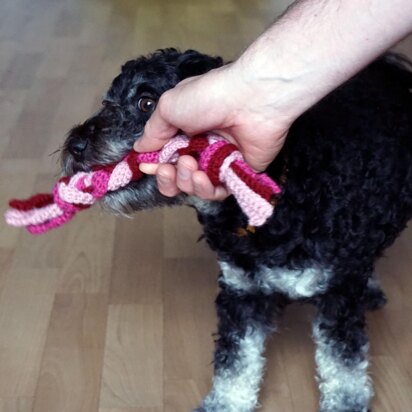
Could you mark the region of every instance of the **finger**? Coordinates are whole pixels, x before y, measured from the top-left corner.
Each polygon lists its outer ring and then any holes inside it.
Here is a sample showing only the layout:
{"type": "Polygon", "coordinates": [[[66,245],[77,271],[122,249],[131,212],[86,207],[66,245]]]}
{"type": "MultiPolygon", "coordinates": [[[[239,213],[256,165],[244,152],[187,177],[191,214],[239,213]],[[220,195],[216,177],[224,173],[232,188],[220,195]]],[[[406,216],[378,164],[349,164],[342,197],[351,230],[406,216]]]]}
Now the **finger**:
{"type": "Polygon", "coordinates": [[[170,113],[170,99],[167,91],[160,99],[157,107],[146,124],[143,135],[134,143],[134,150],[140,152],[145,152],[158,150],[161,148],[177,133],[178,129],[170,123],[167,119],[170,113]]]}
{"type": "Polygon", "coordinates": [[[138,165],[141,172],[152,175],[156,174],[159,167],[159,164],[149,163],[142,163],[138,165]]]}
{"type": "Polygon", "coordinates": [[[177,133],[178,129],[173,126],[166,121],[155,111],[152,116],[146,124],[143,135],[135,142],[134,146],[134,150],[138,152],[146,152],[155,151],[160,149],[177,133]]]}
{"type": "Polygon", "coordinates": [[[221,201],[222,201],[227,198],[230,194],[223,186],[218,186],[216,187],[215,188],[214,199],[212,200],[221,201]]]}
{"type": "Polygon", "coordinates": [[[176,170],[174,166],[168,164],[164,164],[159,166],[157,172],[157,176],[156,174],[158,188],[161,193],[166,196],[171,197],[176,196],[180,192],[176,184],[176,170]]]}
{"type": "Polygon", "coordinates": [[[222,200],[226,198],[229,194],[226,189],[221,186],[215,187],[212,183],[204,171],[195,171],[192,175],[194,194],[199,197],[206,200],[222,200]]]}
{"type": "Polygon", "coordinates": [[[189,156],[183,156],[178,160],[177,167],[177,176],[176,180],[177,186],[180,190],[188,194],[193,194],[193,185],[192,176],[193,172],[198,171],[198,165],[196,161],[193,157],[189,156]]]}

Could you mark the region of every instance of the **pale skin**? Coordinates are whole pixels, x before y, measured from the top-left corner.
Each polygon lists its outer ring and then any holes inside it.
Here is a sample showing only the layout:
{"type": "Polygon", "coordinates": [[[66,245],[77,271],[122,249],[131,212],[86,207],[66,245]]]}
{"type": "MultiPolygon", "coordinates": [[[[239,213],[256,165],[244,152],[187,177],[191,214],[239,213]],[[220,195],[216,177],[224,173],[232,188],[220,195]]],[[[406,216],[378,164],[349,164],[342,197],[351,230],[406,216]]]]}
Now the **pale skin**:
{"type": "MultiPolygon", "coordinates": [[[[158,150],[180,130],[189,135],[193,135],[212,130],[226,137],[239,147],[248,163],[256,170],[263,171],[276,156],[282,147],[291,124],[306,110],[412,31],[412,0],[304,0],[296,2],[233,63],[200,76],[187,79],[162,95],[155,110],[145,128],[144,135],[135,144],[134,149],[140,152],[158,150]]],[[[139,167],[145,173],[156,174],[159,189],[165,196],[174,196],[181,191],[211,200],[220,200],[228,196],[224,187],[214,187],[204,172],[198,170],[197,162],[191,156],[182,156],[176,166],[166,165],[143,164],[139,167]]]]}

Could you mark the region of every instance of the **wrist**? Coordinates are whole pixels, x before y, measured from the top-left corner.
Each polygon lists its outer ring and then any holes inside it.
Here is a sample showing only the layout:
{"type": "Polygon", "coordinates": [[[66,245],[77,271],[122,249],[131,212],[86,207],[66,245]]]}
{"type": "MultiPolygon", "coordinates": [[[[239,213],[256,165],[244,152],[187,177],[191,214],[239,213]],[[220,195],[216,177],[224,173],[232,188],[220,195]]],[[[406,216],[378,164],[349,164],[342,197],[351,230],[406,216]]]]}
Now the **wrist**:
{"type": "MultiPolygon", "coordinates": [[[[242,85],[256,99],[264,96],[266,103],[275,107],[281,115],[294,119],[377,57],[412,29],[412,13],[402,13],[391,5],[375,0],[367,0],[363,3],[348,0],[345,4],[338,1],[317,1],[308,0],[297,2],[270,28],[264,33],[246,50],[232,66],[237,73],[242,85]]],[[[399,6],[406,7],[412,12],[412,3],[408,0],[396,0],[399,6]]]]}
{"type": "Polygon", "coordinates": [[[258,44],[259,50],[256,54],[253,48],[249,49],[232,64],[232,71],[237,82],[236,89],[237,93],[248,96],[248,105],[256,110],[272,111],[273,115],[290,125],[299,116],[317,100],[313,93],[313,88],[311,79],[313,68],[302,62],[298,52],[290,50],[282,56],[280,52],[264,52],[265,47],[262,43],[267,40],[259,40],[263,42],[258,44]]]}

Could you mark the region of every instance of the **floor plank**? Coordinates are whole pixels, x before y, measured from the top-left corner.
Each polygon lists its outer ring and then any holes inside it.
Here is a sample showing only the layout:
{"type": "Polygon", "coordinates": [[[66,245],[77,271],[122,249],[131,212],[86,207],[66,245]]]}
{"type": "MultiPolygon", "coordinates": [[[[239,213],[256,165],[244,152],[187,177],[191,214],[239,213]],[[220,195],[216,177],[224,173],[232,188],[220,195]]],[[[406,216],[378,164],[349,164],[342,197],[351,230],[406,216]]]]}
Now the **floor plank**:
{"type": "Polygon", "coordinates": [[[0,398],[25,398],[34,396],[43,351],[58,277],[58,271],[51,269],[45,270],[14,267],[12,266],[6,275],[0,295],[0,328],[2,332],[0,336],[0,398]]]}
{"type": "Polygon", "coordinates": [[[43,355],[35,396],[33,412],[56,411],[69,411],[88,412],[97,410],[99,403],[99,386],[103,361],[103,356],[107,315],[107,296],[96,294],[82,294],[56,294],[43,355]]]}
{"type": "Polygon", "coordinates": [[[109,311],[103,373],[100,400],[100,405],[102,409],[114,408],[161,407],[163,403],[163,358],[162,343],[163,339],[162,332],[162,306],[157,304],[118,304],[109,306],[109,311]]]}
{"type": "MultiPolygon", "coordinates": [[[[197,242],[200,229],[192,209],[178,208],[139,213],[134,220],[113,217],[96,210],[84,212],[70,225],[35,239],[23,231],[0,224],[0,408],[0,412],[178,412],[192,410],[209,390],[212,373],[213,332],[217,329],[213,302],[217,292],[215,258],[203,242],[197,242]]],[[[8,199],[25,197],[37,191],[48,191],[59,172],[58,151],[67,132],[98,109],[101,97],[126,60],[164,47],[193,48],[232,60],[285,9],[291,0],[210,0],[206,2],[186,0],[167,1],[161,0],[1,0],[0,5],[0,203],[5,209],[8,199]]],[[[386,309],[368,315],[372,359],[371,374],[375,382],[374,412],[410,412],[412,402],[412,332],[409,325],[412,314],[412,228],[406,230],[379,263],[377,270],[389,299],[386,309]]],[[[296,305],[288,310],[279,328],[267,345],[268,366],[261,396],[262,412],[316,412],[317,394],[310,327],[311,309],[296,305]]],[[[411,36],[398,46],[397,50],[412,56],[411,36]]]]}

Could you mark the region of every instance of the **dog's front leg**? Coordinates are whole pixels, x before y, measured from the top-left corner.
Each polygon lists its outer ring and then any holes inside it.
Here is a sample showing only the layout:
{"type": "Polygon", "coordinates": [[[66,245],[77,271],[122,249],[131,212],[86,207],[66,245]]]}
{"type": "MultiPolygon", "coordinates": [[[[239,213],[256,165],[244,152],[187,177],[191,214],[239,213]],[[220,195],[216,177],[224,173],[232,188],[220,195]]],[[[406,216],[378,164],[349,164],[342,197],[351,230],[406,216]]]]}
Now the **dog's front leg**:
{"type": "Polygon", "coordinates": [[[262,378],[265,361],[263,354],[266,337],[274,330],[273,318],[276,311],[284,306],[279,295],[266,295],[256,291],[255,293],[240,290],[221,282],[222,289],[216,300],[217,310],[219,321],[214,360],[214,366],[215,370],[212,389],[197,412],[253,412],[257,406],[259,389],[262,378]]]}
{"type": "Polygon", "coordinates": [[[320,402],[320,412],[367,412],[370,399],[373,394],[372,384],[368,374],[368,340],[365,329],[365,306],[362,302],[363,292],[353,293],[353,288],[351,293],[337,293],[333,292],[325,294],[318,302],[318,312],[313,325],[313,334],[316,345],[316,359],[321,397],[320,402]]]}

